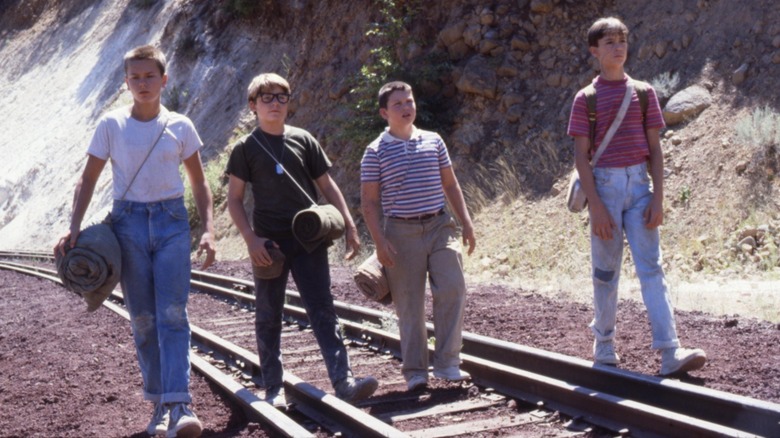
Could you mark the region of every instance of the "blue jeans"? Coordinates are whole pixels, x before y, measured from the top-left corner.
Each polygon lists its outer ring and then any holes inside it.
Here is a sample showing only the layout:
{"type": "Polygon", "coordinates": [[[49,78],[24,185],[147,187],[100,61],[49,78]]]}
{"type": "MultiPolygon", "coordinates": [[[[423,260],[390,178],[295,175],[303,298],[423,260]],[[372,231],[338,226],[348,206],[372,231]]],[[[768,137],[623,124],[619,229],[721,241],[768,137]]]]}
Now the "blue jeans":
{"type": "Polygon", "coordinates": [[[288,276],[291,271],[301,297],[313,331],[319,345],[331,383],[335,386],[339,381],[352,376],[346,349],[344,345],[330,290],[331,286],[327,248],[324,244],[308,254],[295,239],[277,239],[276,241],[286,258],[282,273],[278,278],[267,280],[255,278],[256,308],[256,338],[260,360],[263,386],[267,388],[283,384],[283,372],[280,343],[281,339],[283,309],[288,276]]]}
{"type": "Polygon", "coordinates": [[[629,244],[640,283],[642,296],[650,321],[652,333],[652,349],[679,347],[672,306],[662,266],[659,230],[646,228],[643,214],[653,198],[646,163],[624,168],[594,168],[594,177],[598,194],[616,225],[612,240],[604,240],[591,233],[591,249],[593,273],[595,316],[590,325],[598,341],[612,340],[615,336],[618,284],[622,263],[624,231],[629,244]]]}
{"type": "Polygon", "coordinates": [[[190,368],[190,331],[186,308],[189,290],[190,272],[190,230],[186,208],[182,198],[148,203],[115,200],[111,214],[113,226],[121,248],[122,256],[121,285],[131,320],[131,325],[144,386],[144,399],[163,403],[192,402],[189,390],[190,368]]]}

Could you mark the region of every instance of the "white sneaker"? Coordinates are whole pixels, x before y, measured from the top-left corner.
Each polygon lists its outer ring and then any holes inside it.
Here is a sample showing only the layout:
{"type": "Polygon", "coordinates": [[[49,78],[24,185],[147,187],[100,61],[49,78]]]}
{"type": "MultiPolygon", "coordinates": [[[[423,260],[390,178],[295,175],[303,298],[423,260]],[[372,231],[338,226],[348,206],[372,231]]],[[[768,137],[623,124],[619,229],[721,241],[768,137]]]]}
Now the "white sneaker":
{"type": "Polygon", "coordinates": [[[665,376],[691,371],[702,368],[706,362],[706,353],[700,349],[671,348],[661,350],[662,356],[660,375],[665,376]]]}
{"type": "Polygon", "coordinates": [[[462,370],[457,366],[453,366],[448,368],[438,369],[434,368],[433,372],[433,376],[437,378],[452,381],[460,381],[469,380],[472,376],[467,372],[462,370]]]}
{"type": "Polygon", "coordinates": [[[169,412],[166,406],[162,403],[154,403],[154,409],[152,417],[146,429],[147,433],[151,436],[166,433],[168,429],[169,419],[169,412]]]}
{"type": "Polygon", "coordinates": [[[200,436],[202,432],[202,424],[185,403],[175,403],[170,405],[170,421],[166,436],[168,438],[195,438],[200,436]]]}
{"type": "Polygon", "coordinates": [[[614,348],[614,344],[612,340],[600,342],[594,339],[593,351],[595,363],[606,365],[617,365],[620,361],[620,359],[614,348]]]}
{"type": "Polygon", "coordinates": [[[283,409],[287,407],[286,395],[284,389],[282,385],[277,385],[266,389],[265,397],[265,401],[270,404],[275,408],[279,409],[283,409]]]}
{"type": "Polygon", "coordinates": [[[424,389],[428,385],[428,381],[427,376],[421,375],[413,375],[407,382],[407,387],[408,391],[412,392],[424,389]]]}

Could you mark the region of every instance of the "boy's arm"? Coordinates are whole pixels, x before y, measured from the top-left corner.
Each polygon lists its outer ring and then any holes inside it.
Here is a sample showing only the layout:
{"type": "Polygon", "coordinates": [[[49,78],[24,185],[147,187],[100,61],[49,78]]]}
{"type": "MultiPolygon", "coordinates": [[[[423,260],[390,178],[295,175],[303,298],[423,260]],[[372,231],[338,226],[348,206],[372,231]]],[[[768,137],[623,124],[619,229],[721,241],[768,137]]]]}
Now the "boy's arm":
{"type": "Polygon", "coordinates": [[[396,252],[390,242],[386,240],[382,231],[381,222],[381,203],[380,182],[361,182],[361,209],[368,229],[375,244],[378,260],[384,267],[393,267],[396,252]]]}
{"type": "Polygon", "coordinates": [[[462,236],[464,245],[468,244],[468,255],[472,254],[476,244],[476,240],[472,222],[460,187],[452,166],[450,166],[440,170],[444,194],[458,217],[462,225],[462,236]]]}
{"type": "Polygon", "coordinates": [[[655,228],[663,224],[663,155],[660,143],[659,129],[648,129],[646,133],[648,141],[650,154],[649,159],[649,171],[653,185],[653,197],[651,203],[644,213],[644,217],[647,228],[655,228]]]}
{"type": "Polygon", "coordinates": [[[55,253],[65,254],[65,245],[67,244],[71,248],[75,247],[84,215],[90,203],[98,179],[107,161],[88,154],[88,159],[82,174],[75,188],[72,209],[72,213],[69,231],[59,239],[57,244],[54,249],[55,253]]]}
{"type": "MultiPolygon", "coordinates": [[[[233,175],[229,175],[229,182],[227,200],[229,213],[235,225],[238,229],[246,244],[248,249],[249,256],[253,264],[260,266],[271,266],[272,260],[264,246],[267,239],[258,237],[251,228],[243,203],[244,196],[246,185],[245,181],[233,175]]],[[[273,244],[278,247],[276,243],[273,244]]]]}
{"type": "Polygon", "coordinates": [[[616,227],[615,223],[597,193],[592,168],[589,161],[589,154],[590,142],[587,136],[576,136],[574,141],[575,145],[575,164],[580,180],[582,188],[587,198],[592,230],[593,234],[602,239],[607,240],[612,239],[613,231],[616,227]]]}
{"type": "Polygon", "coordinates": [[[333,205],[341,214],[344,218],[346,230],[346,242],[347,252],[345,256],[345,260],[350,260],[356,256],[360,248],[360,241],[357,229],[341,192],[336,183],[330,176],[327,171],[322,175],[314,180],[320,191],[329,203],[333,205]]]}
{"type": "Polygon", "coordinates": [[[205,250],[206,254],[206,258],[202,264],[200,269],[205,270],[214,262],[216,255],[216,248],[214,234],[213,205],[212,194],[204,173],[202,163],[200,157],[200,153],[196,151],[189,157],[182,161],[187,172],[196,206],[200,218],[203,225],[203,233],[200,240],[197,255],[200,256],[205,250]]]}

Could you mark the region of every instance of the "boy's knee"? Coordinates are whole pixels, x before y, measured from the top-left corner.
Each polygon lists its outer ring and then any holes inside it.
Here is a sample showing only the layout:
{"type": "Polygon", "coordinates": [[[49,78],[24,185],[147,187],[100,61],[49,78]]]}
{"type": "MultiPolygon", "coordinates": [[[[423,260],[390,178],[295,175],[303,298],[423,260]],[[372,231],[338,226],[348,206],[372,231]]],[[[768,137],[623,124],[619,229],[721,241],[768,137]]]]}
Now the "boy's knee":
{"type": "Polygon", "coordinates": [[[187,325],[186,309],[186,305],[172,305],[166,309],[165,313],[165,317],[168,323],[172,325],[187,325]]]}
{"type": "Polygon", "coordinates": [[[133,332],[138,336],[142,338],[146,338],[153,330],[155,326],[155,319],[154,315],[148,312],[143,313],[133,318],[132,325],[133,332]]]}
{"type": "Polygon", "coordinates": [[[615,276],[615,271],[607,271],[597,268],[594,269],[594,274],[593,274],[595,279],[605,282],[609,282],[613,280],[615,276]]]}

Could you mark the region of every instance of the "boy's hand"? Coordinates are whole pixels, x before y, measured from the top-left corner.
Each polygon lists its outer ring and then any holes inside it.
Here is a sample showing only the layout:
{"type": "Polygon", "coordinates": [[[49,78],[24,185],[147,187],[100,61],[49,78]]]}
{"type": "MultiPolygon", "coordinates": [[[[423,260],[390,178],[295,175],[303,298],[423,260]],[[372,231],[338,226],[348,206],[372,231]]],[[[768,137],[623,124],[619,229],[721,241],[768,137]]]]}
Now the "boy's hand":
{"type": "MultiPolygon", "coordinates": [[[[269,239],[254,236],[247,246],[251,261],[254,265],[261,266],[269,266],[274,262],[266,249],[265,244],[269,239]]],[[[278,249],[279,247],[276,242],[272,242],[273,246],[278,249]]]]}
{"type": "Polygon", "coordinates": [[[593,203],[589,202],[589,209],[592,231],[594,235],[604,240],[611,240],[613,237],[613,233],[616,228],[616,226],[611,216],[602,202],[595,202],[593,203]]]}
{"type": "Polygon", "coordinates": [[[68,232],[59,239],[53,249],[55,257],[58,253],[63,256],[66,254],[65,248],[71,248],[75,247],[79,233],[77,231],[76,233],[68,232]]]}
{"type": "Polygon", "coordinates": [[[648,206],[643,215],[646,224],[646,228],[650,229],[654,229],[663,224],[663,214],[662,198],[654,195],[651,202],[648,206]]]}
{"type": "Polygon", "coordinates": [[[472,224],[468,223],[463,225],[462,232],[463,246],[468,245],[468,249],[467,254],[470,255],[472,254],[475,248],[476,244],[476,240],[475,235],[472,224]]]}
{"type": "Polygon", "coordinates": [[[212,265],[215,260],[216,256],[216,248],[215,244],[214,239],[211,233],[205,232],[202,236],[199,244],[199,248],[196,255],[200,257],[203,252],[206,251],[206,257],[201,266],[201,270],[205,270],[212,265]]]}
{"type": "Polygon", "coordinates": [[[354,258],[358,253],[360,249],[361,244],[358,232],[356,227],[352,226],[347,228],[346,233],[346,249],[345,260],[350,260],[354,258]]]}
{"type": "Polygon", "coordinates": [[[391,243],[385,239],[382,239],[381,242],[377,242],[376,247],[377,254],[377,258],[382,265],[386,267],[394,267],[394,257],[397,253],[391,243]]]}

